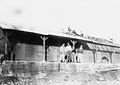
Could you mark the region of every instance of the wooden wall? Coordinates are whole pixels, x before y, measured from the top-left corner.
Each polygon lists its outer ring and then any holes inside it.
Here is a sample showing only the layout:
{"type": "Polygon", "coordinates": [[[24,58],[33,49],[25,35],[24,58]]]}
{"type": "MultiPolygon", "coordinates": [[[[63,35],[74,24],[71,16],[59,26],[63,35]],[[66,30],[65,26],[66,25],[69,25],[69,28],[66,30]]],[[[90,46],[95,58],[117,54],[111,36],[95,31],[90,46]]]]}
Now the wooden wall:
{"type": "Polygon", "coordinates": [[[41,61],[45,58],[42,57],[44,57],[43,53],[44,53],[43,47],[40,45],[36,45],[26,44],[25,47],[25,60],[28,61],[41,61]]]}
{"type": "Polygon", "coordinates": [[[120,62],[120,54],[116,53],[112,53],[112,63],[117,64],[119,64],[120,62]]]}
{"type": "Polygon", "coordinates": [[[105,57],[109,60],[109,64],[111,62],[110,55],[110,53],[106,52],[100,52],[98,51],[96,55],[96,61],[97,63],[101,63],[102,62],[102,58],[105,57]]]}
{"type": "Polygon", "coordinates": [[[5,46],[4,43],[5,42],[4,39],[4,34],[1,28],[0,29],[0,54],[4,54],[5,47],[3,46],[5,46]]]}
{"type": "Polygon", "coordinates": [[[52,61],[57,62],[59,62],[60,58],[59,60],[60,54],[60,48],[55,46],[50,46],[47,50],[47,61],[54,62],[52,61]]]}
{"type": "Polygon", "coordinates": [[[83,59],[83,63],[94,63],[94,61],[93,52],[89,50],[84,50],[83,59]]]}
{"type": "Polygon", "coordinates": [[[14,50],[15,58],[18,62],[20,59],[20,61],[24,60],[29,61],[42,61],[43,59],[43,47],[40,45],[34,45],[21,43],[17,43],[14,50]]]}
{"type": "Polygon", "coordinates": [[[15,59],[15,60],[20,61],[25,60],[25,44],[21,43],[17,43],[14,49],[15,59]]]}
{"type": "MultiPolygon", "coordinates": [[[[120,62],[120,54],[118,53],[114,53],[110,54],[109,52],[99,52],[99,50],[95,56],[95,62],[98,63],[102,63],[102,58],[105,56],[108,60],[109,58],[109,62],[107,63],[111,63],[112,62],[114,64],[119,64],[120,62]],[[111,56],[111,57],[110,58],[110,56],[111,56]]],[[[84,63],[94,63],[94,57],[92,56],[94,56],[92,51],[86,50],[84,50],[84,56],[83,54],[84,59],[83,57],[84,61],[84,63]]]]}
{"type": "MultiPolygon", "coordinates": [[[[44,55],[43,51],[43,47],[40,45],[25,44],[23,43],[17,43],[14,49],[15,59],[18,61],[24,61],[22,60],[29,61],[41,61],[45,58],[43,58],[44,56],[42,55],[44,55]]],[[[59,49],[60,51],[59,47],[55,46],[49,46],[46,51],[47,51],[47,61],[50,62],[60,62],[60,53],[59,49]]],[[[84,50],[83,59],[83,63],[94,63],[94,55],[92,51],[88,50],[84,50]]],[[[102,56],[103,58],[104,56],[108,58],[109,60],[109,62],[111,62],[110,55],[110,53],[106,52],[100,52],[98,51],[96,56],[95,57],[95,62],[97,63],[101,63],[102,56]]],[[[120,54],[116,53],[112,53],[112,63],[120,63],[120,54]]]]}

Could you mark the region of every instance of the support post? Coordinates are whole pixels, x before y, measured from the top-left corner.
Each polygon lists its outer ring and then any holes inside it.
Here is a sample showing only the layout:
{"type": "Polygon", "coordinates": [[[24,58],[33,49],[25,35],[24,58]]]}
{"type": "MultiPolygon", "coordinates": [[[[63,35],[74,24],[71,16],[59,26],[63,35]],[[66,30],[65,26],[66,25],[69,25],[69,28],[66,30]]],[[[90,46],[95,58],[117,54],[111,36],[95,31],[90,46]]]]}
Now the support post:
{"type": "Polygon", "coordinates": [[[77,42],[78,41],[71,40],[71,42],[73,45],[72,49],[75,49],[75,45],[77,42]]]}
{"type": "Polygon", "coordinates": [[[110,61],[112,64],[112,53],[110,53],[110,61]]]}
{"type": "Polygon", "coordinates": [[[7,43],[7,36],[8,36],[6,31],[5,36],[5,55],[7,55],[7,46],[8,48],[7,43]]]}
{"type": "Polygon", "coordinates": [[[95,59],[96,55],[95,57],[96,54],[95,53],[97,52],[93,51],[93,55],[94,63],[96,63],[96,57],[95,59]]]}
{"type": "Polygon", "coordinates": [[[43,50],[44,48],[43,55],[43,62],[45,62],[47,60],[45,54],[45,50],[46,52],[45,47],[46,40],[49,38],[44,36],[43,38],[41,35],[41,39],[43,40],[43,50]]]}
{"type": "Polygon", "coordinates": [[[9,33],[9,35],[6,31],[5,36],[5,55],[8,56],[8,36],[9,36],[13,33],[9,33]]]}
{"type": "Polygon", "coordinates": [[[98,50],[96,48],[95,53],[95,63],[99,63],[98,62],[98,58],[97,54],[98,50]],[[96,61],[97,58],[97,62],[96,61]]]}

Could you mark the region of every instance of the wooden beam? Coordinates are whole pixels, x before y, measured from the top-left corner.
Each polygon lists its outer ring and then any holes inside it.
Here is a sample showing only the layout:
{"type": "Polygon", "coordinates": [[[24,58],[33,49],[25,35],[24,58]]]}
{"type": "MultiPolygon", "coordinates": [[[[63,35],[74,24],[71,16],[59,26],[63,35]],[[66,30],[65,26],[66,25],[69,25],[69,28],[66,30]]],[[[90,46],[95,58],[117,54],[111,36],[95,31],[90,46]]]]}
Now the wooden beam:
{"type": "Polygon", "coordinates": [[[71,40],[71,42],[73,45],[72,49],[75,49],[75,45],[77,42],[78,41],[71,40]]]}
{"type": "Polygon", "coordinates": [[[94,63],[96,63],[96,57],[95,59],[96,55],[95,57],[96,54],[95,53],[97,52],[93,51],[93,55],[94,63]]]}
{"type": "Polygon", "coordinates": [[[44,36],[42,36],[44,37],[40,36],[43,41],[43,50],[44,48],[43,55],[43,59],[44,57],[43,62],[47,61],[45,54],[46,50],[45,48],[46,46],[45,47],[46,40],[49,38],[44,36]]]}
{"type": "Polygon", "coordinates": [[[112,53],[110,53],[110,61],[112,64],[112,53]]]}

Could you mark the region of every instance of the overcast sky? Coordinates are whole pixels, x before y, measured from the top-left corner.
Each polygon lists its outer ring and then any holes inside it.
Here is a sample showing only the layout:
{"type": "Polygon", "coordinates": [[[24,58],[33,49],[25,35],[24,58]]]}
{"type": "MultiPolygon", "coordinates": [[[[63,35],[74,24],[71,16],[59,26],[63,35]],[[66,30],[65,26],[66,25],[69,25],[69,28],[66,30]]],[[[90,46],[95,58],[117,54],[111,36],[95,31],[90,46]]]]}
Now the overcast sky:
{"type": "Polygon", "coordinates": [[[70,27],[77,30],[83,31],[83,33],[94,36],[100,36],[98,37],[109,38],[107,37],[114,38],[120,45],[120,29],[119,31],[120,25],[120,0],[0,0],[0,21],[3,21],[8,23],[32,26],[38,27],[37,28],[33,30],[37,30],[45,32],[56,32],[61,30],[62,29],[67,29],[68,26],[72,26],[70,27]]]}

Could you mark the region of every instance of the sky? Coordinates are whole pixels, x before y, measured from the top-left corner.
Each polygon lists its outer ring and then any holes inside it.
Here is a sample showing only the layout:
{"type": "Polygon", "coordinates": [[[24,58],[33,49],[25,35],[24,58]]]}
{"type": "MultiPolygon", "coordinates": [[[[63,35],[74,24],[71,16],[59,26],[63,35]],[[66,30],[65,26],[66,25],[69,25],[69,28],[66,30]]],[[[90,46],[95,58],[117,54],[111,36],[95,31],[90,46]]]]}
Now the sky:
{"type": "Polygon", "coordinates": [[[13,24],[24,25],[28,26],[32,26],[36,27],[32,29],[28,28],[24,28],[26,29],[35,30],[35,31],[44,32],[57,32],[62,30],[60,29],[67,29],[69,25],[72,29],[78,30],[76,31],[81,31],[85,34],[87,35],[99,37],[108,39],[109,38],[113,38],[119,45],[120,43],[120,29],[119,31],[120,25],[120,0],[0,0],[0,21],[3,22],[13,24]]]}

